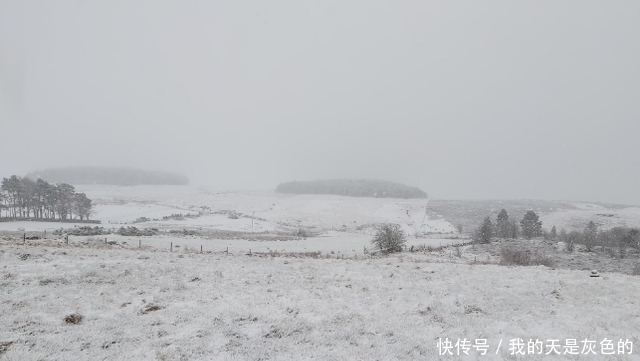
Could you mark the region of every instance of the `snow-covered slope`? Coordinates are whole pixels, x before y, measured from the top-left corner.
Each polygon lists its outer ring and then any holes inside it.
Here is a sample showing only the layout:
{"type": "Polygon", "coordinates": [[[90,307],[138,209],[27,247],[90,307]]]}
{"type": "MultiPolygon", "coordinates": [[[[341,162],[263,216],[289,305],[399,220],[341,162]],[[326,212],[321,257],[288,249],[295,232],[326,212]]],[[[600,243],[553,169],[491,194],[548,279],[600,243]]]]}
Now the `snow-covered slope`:
{"type": "Polygon", "coordinates": [[[211,214],[222,211],[231,211],[258,218],[265,219],[255,231],[270,230],[276,229],[278,225],[305,228],[313,227],[323,231],[330,230],[361,230],[369,225],[387,222],[400,223],[410,235],[418,231],[438,233],[454,232],[454,228],[448,221],[440,219],[433,220],[427,219],[423,225],[425,200],[416,199],[412,200],[385,198],[359,198],[329,195],[300,195],[278,194],[272,191],[248,191],[220,192],[204,187],[180,186],[141,186],[131,187],[85,186],[77,188],[88,195],[96,203],[94,218],[102,220],[104,224],[133,222],[138,216],[154,219],[175,213],[191,214],[204,213],[203,217],[181,221],[161,222],[150,222],[154,226],[199,227],[221,229],[250,231],[250,220],[235,220],[224,216],[211,214]]]}

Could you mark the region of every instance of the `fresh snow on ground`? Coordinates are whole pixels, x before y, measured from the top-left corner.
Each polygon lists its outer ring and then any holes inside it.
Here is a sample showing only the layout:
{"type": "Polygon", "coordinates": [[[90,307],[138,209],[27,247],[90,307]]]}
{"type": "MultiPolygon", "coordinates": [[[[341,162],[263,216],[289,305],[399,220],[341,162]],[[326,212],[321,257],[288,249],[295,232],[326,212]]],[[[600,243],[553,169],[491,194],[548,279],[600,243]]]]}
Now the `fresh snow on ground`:
{"type": "MultiPolygon", "coordinates": [[[[454,227],[448,222],[442,219],[424,219],[426,200],[422,199],[360,198],[330,195],[302,195],[280,194],[270,191],[243,191],[219,192],[205,187],[185,186],[145,186],[127,187],[105,186],[79,186],[77,190],[87,194],[96,204],[96,219],[113,220],[119,222],[133,222],[137,217],[158,218],[176,213],[191,214],[230,211],[267,220],[259,231],[277,229],[279,224],[294,227],[308,227],[323,230],[353,230],[375,224],[390,222],[401,224],[408,234],[414,234],[419,231],[438,233],[449,233],[454,231],[454,227]],[[122,212],[118,212],[118,207],[123,207],[122,212]]],[[[191,219],[182,226],[205,227],[230,230],[238,229],[235,220],[216,217],[209,219],[191,219]]],[[[249,230],[244,223],[241,230],[249,230]]],[[[154,226],[164,226],[155,222],[154,226]]]]}
{"type": "Polygon", "coordinates": [[[97,226],[97,224],[68,223],[56,222],[41,222],[21,221],[16,222],[0,222],[0,231],[18,232],[23,230],[27,232],[43,232],[45,231],[50,232],[56,229],[65,228],[70,228],[78,226],[97,226]]]}
{"type": "MultiPolygon", "coordinates": [[[[465,261],[447,262],[437,256],[416,254],[374,259],[322,259],[248,256],[242,254],[175,252],[130,249],[93,242],[83,245],[38,240],[24,245],[15,240],[0,241],[0,288],[0,341],[10,343],[0,359],[5,360],[269,360],[432,360],[437,359],[522,360],[605,360],[600,351],[601,340],[631,340],[637,348],[640,337],[640,315],[638,311],[640,284],[638,277],[604,273],[592,279],[586,271],[555,270],[542,267],[509,267],[469,264],[465,261]],[[510,339],[558,340],[563,346],[566,339],[595,340],[597,355],[559,356],[510,356],[510,339]],[[486,338],[491,348],[488,354],[482,357],[472,349],[468,357],[439,357],[437,338],[477,340],[486,338]],[[66,324],[64,318],[74,312],[85,316],[80,324],[66,324]]],[[[610,359],[639,360],[635,354],[610,359]]]]}
{"type": "MultiPolygon", "coordinates": [[[[54,229],[88,226],[84,224],[35,222],[0,222],[0,231],[7,231],[0,241],[0,360],[307,360],[418,360],[447,359],[490,360],[603,360],[599,344],[594,355],[540,355],[512,356],[508,346],[511,339],[536,340],[614,340],[628,340],[640,348],[639,276],[602,272],[610,269],[631,273],[634,254],[619,262],[596,252],[564,254],[555,266],[584,268],[588,264],[600,264],[600,277],[589,277],[590,271],[531,267],[498,267],[501,244],[443,249],[439,246],[469,242],[467,236],[456,234],[453,223],[438,214],[457,216],[468,230],[489,211],[482,201],[441,202],[435,213],[422,199],[351,198],[339,196],[278,194],[271,191],[220,192],[201,186],[84,186],[76,188],[94,200],[96,218],[102,227],[116,229],[120,227],[159,228],[157,236],[139,237],[113,235],[60,237],[51,234],[54,229]],[[407,250],[424,246],[436,249],[378,258],[368,255],[375,226],[386,222],[399,223],[408,235],[407,250]],[[487,339],[492,350],[485,357],[472,350],[469,356],[440,357],[437,339],[487,339]],[[269,231],[272,240],[259,241],[242,235],[269,231]],[[80,324],[66,324],[64,318],[74,312],[85,316],[80,324]],[[22,241],[20,230],[42,237],[47,230],[47,239],[22,241]],[[196,235],[189,236],[171,231],[196,230],[196,235]],[[291,237],[303,229],[312,237],[291,237]],[[238,231],[221,235],[215,231],[238,231]]],[[[545,209],[539,213],[545,227],[581,228],[592,219],[602,228],[640,225],[640,208],[596,203],[536,202],[545,209]]],[[[560,244],[512,241],[508,246],[541,252],[563,252],[560,244]]],[[[638,360],[636,354],[608,357],[617,360],[638,360]]],[[[513,201],[510,206],[527,207],[525,203],[513,201]]]]}
{"type": "MultiPolygon", "coordinates": [[[[320,252],[324,254],[335,254],[347,256],[363,255],[366,246],[368,252],[373,249],[371,242],[372,236],[331,231],[326,234],[316,237],[294,240],[254,241],[242,239],[208,239],[196,236],[188,237],[166,234],[150,237],[136,237],[115,235],[86,237],[82,236],[69,236],[70,243],[80,243],[90,241],[107,240],[134,246],[142,245],[167,250],[172,246],[176,249],[181,248],[188,248],[200,250],[201,246],[203,250],[216,252],[229,250],[229,252],[245,254],[251,252],[320,252]]],[[[406,244],[408,249],[412,247],[416,248],[422,245],[435,248],[470,241],[459,239],[427,238],[408,238],[406,244]]]]}

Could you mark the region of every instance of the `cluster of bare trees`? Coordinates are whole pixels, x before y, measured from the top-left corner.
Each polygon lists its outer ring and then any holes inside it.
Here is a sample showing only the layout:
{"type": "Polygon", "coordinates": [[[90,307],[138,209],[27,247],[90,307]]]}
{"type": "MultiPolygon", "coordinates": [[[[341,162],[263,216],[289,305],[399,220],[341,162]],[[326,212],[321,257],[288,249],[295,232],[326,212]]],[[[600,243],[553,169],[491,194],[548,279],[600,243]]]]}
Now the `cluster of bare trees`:
{"type": "Polygon", "coordinates": [[[621,259],[625,257],[627,248],[631,248],[640,249],[640,230],[632,228],[622,227],[614,227],[610,229],[600,230],[594,222],[590,221],[582,231],[574,230],[567,233],[563,228],[558,235],[558,240],[565,242],[565,249],[570,252],[573,251],[575,244],[580,244],[584,246],[584,249],[590,252],[596,249],[596,247],[602,247],[602,250],[608,249],[611,254],[616,248],[618,251],[618,255],[621,259]]]}
{"type": "Polygon", "coordinates": [[[0,218],[29,218],[53,220],[69,220],[73,219],[88,220],[92,211],[92,201],[83,193],[76,193],[72,185],[62,183],[53,185],[41,179],[35,181],[27,177],[19,177],[14,175],[9,178],[3,178],[0,190],[0,218]]]}

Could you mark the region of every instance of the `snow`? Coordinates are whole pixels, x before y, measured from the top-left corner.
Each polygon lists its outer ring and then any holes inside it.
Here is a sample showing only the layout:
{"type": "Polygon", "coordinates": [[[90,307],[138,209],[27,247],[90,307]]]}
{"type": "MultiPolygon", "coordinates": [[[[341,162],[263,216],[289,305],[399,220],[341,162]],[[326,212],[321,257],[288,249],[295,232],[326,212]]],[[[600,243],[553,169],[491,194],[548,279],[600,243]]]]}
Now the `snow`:
{"type": "Polygon", "coordinates": [[[590,221],[594,221],[598,225],[600,229],[609,229],[615,227],[640,227],[640,207],[632,206],[621,208],[608,208],[601,205],[592,205],[593,207],[586,205],[580,205],[579,209],[567,209],[549,213],[543,214],[539,217],[549,230],[552,225],[556,225],[557,229],[564,228],[568,230],[575,229],[582,230],[590,221]]]}
{"type": "MultiPolygon", "coordinates": [[[[486,338],[493,350],[485,356],[453,357],[449,359],[490,360],[519,359],[509,354],[508,341],[515,338],[548,340],[585,339],[629,339],[640,348],[640,319],[636,312],[640,287],[639,277],[601,271],[598,278],[589,277],[590,272],[533,267],[505,267],[496,265],[497,255],[465,246],[459,259],[449,250],[374,258],[365,255],[375,225],[386,221],[400,224],[408,235],[407,247],[424,245],[434,247],[465,242],[446,219],[431,215],[425,222],[425,200],[387,199],[313,195],[287,195],[266,191],[219,192],[205,187],[181,186],[143,186],[133,187],[87,186],[76,187],[95,201],[95,217],[107,228],[131,225],[141,228],[160,228],[159,235],[151,237],[127,237],[123,236],[69,237],[68,245],[60,239],[30,240],[0,236],[0,344],[12,342],[0,356],[2,360],[64,359],[207,360],[306,360],[392,360],[439,359],[437,339],[447,337],[452,340],[486,338]],[[319,235],[297,240],[253,241],[242,239],[208,239],[205,231],[218,230],[291,234],[296,229],[311,229],[319,235]],[[167,231],[180,228],[203,230],[203,236],[180,236],[167,231]],[[75,312],[85,316],[80,325],[65,324],[64,317],[75,312]],[[177,213],[201,216],[180,220],[162,218],[177,213]],[[319,252],[320,258],[296,258],[295,254],[319,252]],[[431,234],[424,238],[415,237],[423,230],[431,234]],[[229,211],[241,215],[236,219],[228,218],[229,211]],[[152,220],[133,224],[141,216],[152,220]],[[151,304],[159,309],[145,313],[151,304]],[[503,349],[495,351],[500,340],[503,349]]],[[[543,224],[572,227],[596,217],[602,227],[638,224],[640,208],[575,203],[571,207],[541,214],[543,224]]],[[[0,222],[0,230],[37,232],[86,224],[27,222],[0,222]]],[[[602,355],[578,355],[579,360],[600,360],[602,355]]],[[[623,355],[620,359],[639,360],[637,355],[623,355]]],[[[549,355],[543,359],[560,360],[566,357],[549,355]]]]}
{"type": "MultiPolygon", "coordinates": [[[[423,227],[422,222],[425,211],[425,199],[359,198],[328,195],[301,195],[279,194],[272,191],[243,191],[219,192],[206,187],[186,186],[144,186],[128,187],[106,186],[78,186],[78,191],[83,192],[96,203],[96,218],[112,222],[133,222],[137,217],[157,218],[174,213],[193,214],[203,213],[208,216],[186,221],[182,224],[170,223],[165,226],[189,226],[216,229],[249,231],[250,223],[237,222],[227,218],[210,216],[206,214],[223,211],[232,211],[268,220],[261,224],[261,230],[275,230],[283,226],[316,228],[322,230],[344,229],[355,230],[359,227],[386,222],[400,223],[408,234],[415,234],[416,230],[439,233],[449,233],[454,231],[454,227],[444,219],[431,220],[427,219],[423,227]]],[[[166,224],[155,222],[153,226],[162,228],[166,224]]]]}
{"type": "MultiPolygon", "coordinates": [[[[323,360],[392,360],[439,359],[437,339],[487,339],[492,351],[485,356],[448,358],[493,360],[514,359],[507,346],[510,339],[558,339],[562,345],[568,339],[614,340],[629,339],[636,344],[640,339],[640,319],[636,314],[640,284],[636,277],[602,272],[599,278],[591,278],[588,271],[553,270],[543,267],[508,267],[449,262],[430,255],[407,255],[376,259],[321,259],[253,256],[220,253],[200,254],[182,250],[174,252],[130,249],[93,242],[83,246],[39,241],[23,245],[15,241],[0,241],[1,250],[0,341],[13,341],[1,358],[5,360],[63,359],[68,360],[107,359],[161,360],[254,360],[258,359],[301,360],[313,358],[323,360]],[[65,324],[63,317],[76,312],[85,317],[79,325],[65,324]],[[159,309],[144,314],[149,305],[158,305],[159,309]],[[494,352],[502,339],[502,349],[494,352]]],[[[598,348],[598,355],[579,355],[580,360],[603,360],[598,348]]],[[[622,356],[626,360],[640,360],[635,354],[622,356]]],[[[560,360],[566,357],[549,355],[543,359],[560,360]]]]}
{"type": "Polygon", "coordinates": [[[179,208],[155,204],[141,203],[131,203],[129,204],[100,204],[96,206],[92,219],[101,220],[102,223],[107,224],[122,224],[134,221],[139,218],[144,217],[151,219],[159,218],[173,214],[186,213],[185,210],[179,208]]]}
{"type": "MultiPolygon", "coordinates": [[[[362,255],[365,247],[369,250],[373,249],[370,235],[331,231],[321,236],[295,240],[253,241],[242,239],[209,239],[198,237],[189,237],[173,236],[169,233],[151,237],[134,237],[114,235],[89,237],[83,236],[70,236],[70,243],[80,243],[89,240],[104,240],[105,236],[108,240],[135,246],[140,245],[166,250],[170,250],[171,244],[175,248],[185,247],[198,250],[210,251],[217,252],[228,250],[232,253],[245,254],[251,252],[321,252],[325,254],[333,253],[347,256],[362,255]]],[[[414,238],[408,237],[406,245],[409,250],[412,246],[416,248],[423,245],[435,248],[452,244],[460,244],[465,240],[468,244],[468,240],[437,238],[414,238]]]]}
{"type": "Polygon", "coordinates": [[[24,230],[27,232],[37,232],[52,231],[56,229],[65,228],[70,228],[78,226],[96,226],[97,224],[70,223],[52,222],[39,222],[21,221],[16,222],[0,222],[0,231],[18,232],[19,231],[24,230]]]}

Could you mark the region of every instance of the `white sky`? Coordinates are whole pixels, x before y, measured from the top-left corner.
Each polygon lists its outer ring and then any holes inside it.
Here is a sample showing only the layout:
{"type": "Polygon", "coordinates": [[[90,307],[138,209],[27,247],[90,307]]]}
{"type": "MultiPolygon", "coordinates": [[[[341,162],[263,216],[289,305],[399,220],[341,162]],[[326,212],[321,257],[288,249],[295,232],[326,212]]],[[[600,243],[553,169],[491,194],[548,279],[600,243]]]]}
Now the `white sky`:
{"type": "Polygon", "coordinates": [[[130,166],[184,172],[196,183],[226,188],[272,188],[282,181],[327,178],[381,178],[418,186],[437,198],[529,198],[585,200],[640,204],[640,166],[640,1],[302,1],[0,1],[0,177],[53,166],[86,165],[130,166]]]}

